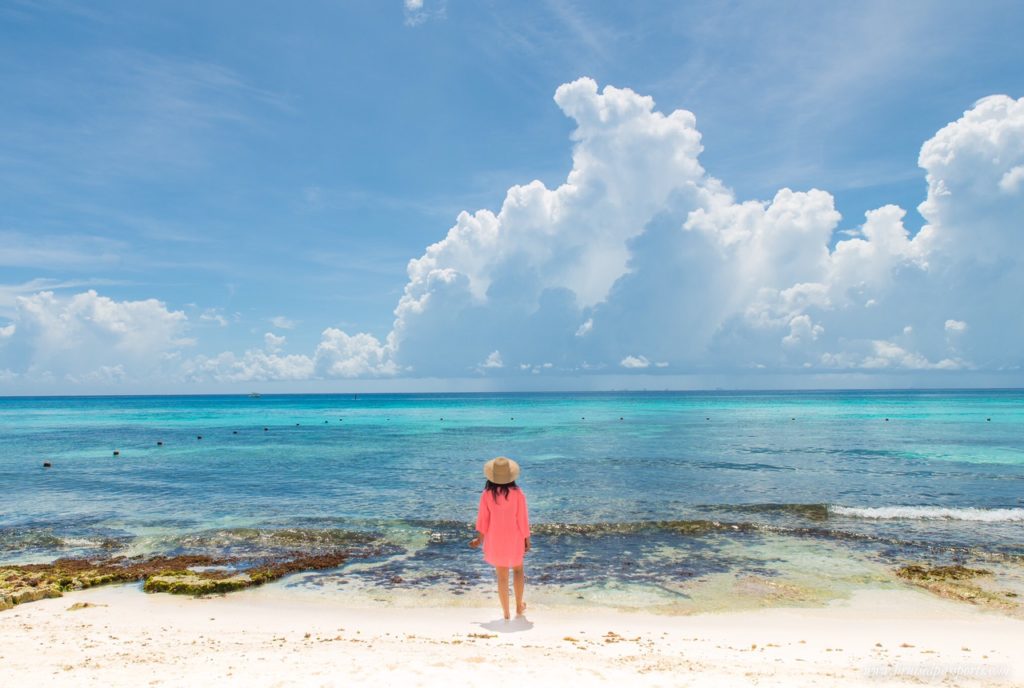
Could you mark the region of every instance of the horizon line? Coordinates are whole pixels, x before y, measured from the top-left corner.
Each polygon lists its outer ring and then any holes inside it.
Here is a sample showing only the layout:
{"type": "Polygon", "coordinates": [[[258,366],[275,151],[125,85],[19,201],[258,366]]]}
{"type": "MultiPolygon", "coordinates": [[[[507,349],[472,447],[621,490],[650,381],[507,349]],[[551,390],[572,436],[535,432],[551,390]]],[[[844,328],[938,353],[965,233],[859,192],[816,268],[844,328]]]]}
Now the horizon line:
{"type": "Polygon", "coordinates": [[[658,389],[558,390],[497,390],[487,391],[401,392],[240,392],[224,393],[206,392],[184,393],[90,394],[48,394],[0,395],[0,399],[120,398],[175,397],[247,397],[254,393],[259,394],[257,398],[270,397],[305,396],[455,396],[545,395],[652,394],[680,394],[737,393],[760,394],[801,393],[872,393],[887,392],[896,393],[919,392],[1024,392],[1024,387],[903,387],[853,388],[724,388],[658,389]]]}

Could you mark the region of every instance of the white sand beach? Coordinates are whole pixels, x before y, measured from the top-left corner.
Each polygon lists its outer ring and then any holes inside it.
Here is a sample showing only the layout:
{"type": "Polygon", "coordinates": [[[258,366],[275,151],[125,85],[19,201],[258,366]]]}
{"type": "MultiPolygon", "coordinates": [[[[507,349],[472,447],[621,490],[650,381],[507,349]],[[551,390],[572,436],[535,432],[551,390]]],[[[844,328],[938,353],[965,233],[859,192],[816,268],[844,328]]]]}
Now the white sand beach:
{"type": "Polygon", "coordinates": [[[782,608],[676,616],[597,609],[530,608],[526,619],[501,620],[494,608],[450,607],[346,606],[345,597],[315,601],[270,590],[201,599],[143,594],[135,584],[86,590],[0,612],[0,686],[149,686],[208,685],[291,686],[393,685],[426,686],[488,686],[514,679],[520,685],[780,686],[1019,685],[1024,681],[1024,658],[1019,651],[1024,622],[912,590],[864,590],[820,608],[782,608]]]}

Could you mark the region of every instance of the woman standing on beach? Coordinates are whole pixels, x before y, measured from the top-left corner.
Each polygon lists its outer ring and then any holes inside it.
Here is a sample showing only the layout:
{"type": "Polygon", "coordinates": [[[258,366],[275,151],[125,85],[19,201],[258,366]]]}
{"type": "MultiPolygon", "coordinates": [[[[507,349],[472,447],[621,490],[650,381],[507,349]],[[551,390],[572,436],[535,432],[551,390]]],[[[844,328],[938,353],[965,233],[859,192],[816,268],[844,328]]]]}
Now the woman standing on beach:
{"type": "Polygon", "coordinates": [[[515,482],[520,472],[520,467],[516,462],[505,457],[497,457],[484,464],[484,471],[487,481],[480,499],[476,527],[479,535],[468,544],[475,549],[482,544],[485,561],[495,567],[498,586],[498,592],[505,620],[510,618],[509,603],[509,568],[513,570],[517,617],[525,612],[526,606],[523,600],[525,581],[523,566],[524,555],[530,548],[530,532],[527,505],[525,495],[515,482]]]}

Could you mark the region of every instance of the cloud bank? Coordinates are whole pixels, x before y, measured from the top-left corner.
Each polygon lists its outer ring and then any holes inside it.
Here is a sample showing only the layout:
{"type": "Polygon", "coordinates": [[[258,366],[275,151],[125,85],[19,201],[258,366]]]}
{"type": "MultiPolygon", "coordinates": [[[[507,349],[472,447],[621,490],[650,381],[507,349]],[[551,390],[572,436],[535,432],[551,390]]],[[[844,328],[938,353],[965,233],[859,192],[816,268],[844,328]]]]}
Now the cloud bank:
{"type": "Polygon", "coordinates": [[[16,298],[13,322],[0,329],[0,368],[8,379],[19,377],[45,382],[63,380],[73,383],[112,384],[145,377],[162,378],[175,375],[181,351],[195,342],[183,336],[186,319],[184,312],[169,310],[162,302],[152,299],[137,301],[117,301],[90,290],[70,297],[60,297],[50,290],[16,298]]]}
{"type": "Polygon", "coordinates": [[[408,264],[409,279],[388,341],[399,366],[423,373],[457,375],[498,349],[509,371],[552,360],[559,370],[574,372],[612,367],[650,372],[654,360],[662,371],[768,369],[781,371],[1018,369],[1024,326],[1018,299],[1024,274],[1019,265],[1024,188],[1019,182],[1024,158],[1024,101],[996,95],[982,100],[922,146],[919,162],[929,186],[920,210],[927,224],[912,237],[904,225],[905,210],[891,205],[872,210],[850,237],[835,242],[841,219],[827,191],[780,189],[770,201],[742,201],[700,166],[701,140],[694,115],[681,109],[666,115],[657,111],[651,98],[583,79],[559,87],[554,102],[575,121],[573,166],[564,184],[550,190],[538,181],[510,188],[499,212],[462,213],[445,238],[408,264]]]}
{"type": "MultiPolygon", "coordinates": [[[[652,98],[582,78],[557,88],[554,103],[574,121],[572,167],[563,183],[551,190],[538,180],[510,188],[500,209],[461,213],[445,237],[408,263],[408,281],[396,308],[393,328],[384,339],[327,327],[312,353],[287,354],[285,337],[266,332],[262,346],[239,354],[189,355],[185,316],[156,301],[117,302],[91,291],[62,300],[49,291],[18,299],[16,313],[0,326],[0,369],[6,375],[129,376],[161,374],[186,380],[236,381],[409,376],[437,377],[717,372],[766,370],[792,374],[897,371],[1019,371],[1024,353],[1024,272],[1020,263],[1024,240],[1024,102],[1000,95],[985,97],[923,144],[919,159],[928,190],[918,209],[926,224],[914,235],[904,226],[905,210],[892,204],[869,211],[854,229],[845,228],[828,191],[780,189],[770,200],[742,200],[699,164],[703,144],[692,112],[659,113],[652,98]]],[[[278,329],[294,324],[281,315],[272,322],[278,329]]]]}

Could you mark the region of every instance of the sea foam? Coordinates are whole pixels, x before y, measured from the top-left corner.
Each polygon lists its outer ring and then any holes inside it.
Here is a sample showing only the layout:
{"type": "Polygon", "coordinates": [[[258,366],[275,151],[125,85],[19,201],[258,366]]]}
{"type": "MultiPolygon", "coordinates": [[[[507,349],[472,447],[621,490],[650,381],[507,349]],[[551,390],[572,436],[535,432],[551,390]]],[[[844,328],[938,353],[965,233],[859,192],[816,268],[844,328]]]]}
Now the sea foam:
{"type": "Polygon", "coordinates": [[[1024,509],[1016,508],[989,509],[968,507],[964,508],[955,508],[924,506],[855,507],[849,507],[833,505],[828,508],[830,513],[839,516],[872,519],[954,520],[984,522],[1001,522],[1024,521],[1024,509]]]}

